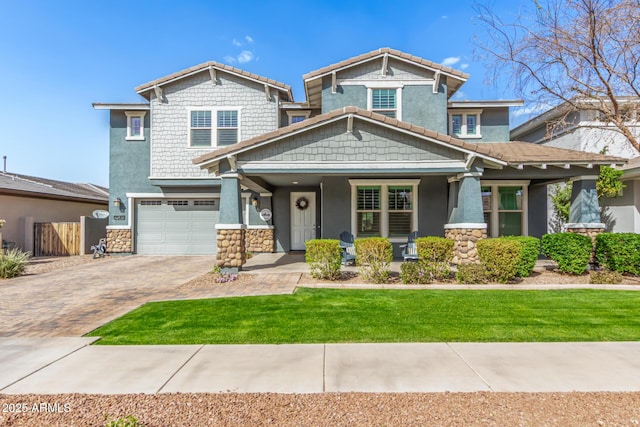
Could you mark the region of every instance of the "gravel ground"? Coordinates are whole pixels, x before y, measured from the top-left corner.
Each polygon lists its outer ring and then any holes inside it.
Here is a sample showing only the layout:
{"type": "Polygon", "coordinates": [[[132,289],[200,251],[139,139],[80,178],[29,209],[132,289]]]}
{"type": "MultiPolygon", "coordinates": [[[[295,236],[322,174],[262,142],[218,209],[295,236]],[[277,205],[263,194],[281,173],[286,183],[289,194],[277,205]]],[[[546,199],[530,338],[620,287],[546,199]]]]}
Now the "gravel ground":
{"type": "Polygon", "coordinates": [[[114,258],[108,256],[94,259],[92,255],[80,255],[78,256],[52,257],[39,257],[31,258],[25,270],[25,275],[35,275],[79,265],[81,265],[93,262],[105,262],[114,258]]]}
{"type": "Polygon", "coordinates": [[[640,424],[640,393],[483,393],[419,393],[390,394],[340,393],[288,395],[284,394],[183,394],[139,395],[0,395],[0,426],[105,426],[105,416],[111,420],[132,415],[144,426],[264,426],[268,425],[289,426],[426,426],[632,426],[640,424]],[[16,413],[16,406],[25,409],[28,413],[16,413]]]}

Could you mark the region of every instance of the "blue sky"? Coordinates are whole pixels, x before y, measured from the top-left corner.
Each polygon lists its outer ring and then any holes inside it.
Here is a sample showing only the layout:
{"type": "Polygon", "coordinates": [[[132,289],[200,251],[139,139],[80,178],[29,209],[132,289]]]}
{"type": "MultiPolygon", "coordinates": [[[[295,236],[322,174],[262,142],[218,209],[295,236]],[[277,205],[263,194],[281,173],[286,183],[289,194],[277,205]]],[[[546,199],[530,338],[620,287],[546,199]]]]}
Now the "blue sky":
{"type": "MultiPolygon", "coordinates": [[[[137,1],[0,0],[0,156],[7,156],[7,171],[67,181],[108,185],[108,112],[92,109],[92,102],[143,102],[132,89],[138,85],[209,60],[225,63],[292,85],[296,101],[304,101],[301,75],[336,62],[382,47],[390,47],[462,70],[472,76],[457,95],[459,99],[514,99],[506,85],[486,85],[485,64],[474,59],[473,37],[481,31],[475,23],[471,1],[320,1],[316,2],[183,0],[177,1],[137,1]]],[[[498,0],[492,2],[503,17],[514,14],[527,0],[498,0]]]]}

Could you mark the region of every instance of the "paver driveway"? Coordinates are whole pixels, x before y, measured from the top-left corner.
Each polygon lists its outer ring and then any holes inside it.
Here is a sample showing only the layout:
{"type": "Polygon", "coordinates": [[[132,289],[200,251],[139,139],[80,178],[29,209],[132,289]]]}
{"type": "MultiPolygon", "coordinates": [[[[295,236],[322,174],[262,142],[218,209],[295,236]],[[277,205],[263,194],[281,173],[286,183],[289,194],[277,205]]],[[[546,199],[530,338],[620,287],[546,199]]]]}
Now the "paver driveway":
{"type": "Polygon", "coordinates": [[[102,262],[92,263],[33,276],[26,276],[0,281],[0,337],[21,336],[29,337],[68,336],[82,335],[148,301],[189,297],[188,293],[183,295],[175,290],[178,286],[209,271],[215,263],[215,258],[211,256],[169,257],[150,256],[129,256],[102,262]]]}

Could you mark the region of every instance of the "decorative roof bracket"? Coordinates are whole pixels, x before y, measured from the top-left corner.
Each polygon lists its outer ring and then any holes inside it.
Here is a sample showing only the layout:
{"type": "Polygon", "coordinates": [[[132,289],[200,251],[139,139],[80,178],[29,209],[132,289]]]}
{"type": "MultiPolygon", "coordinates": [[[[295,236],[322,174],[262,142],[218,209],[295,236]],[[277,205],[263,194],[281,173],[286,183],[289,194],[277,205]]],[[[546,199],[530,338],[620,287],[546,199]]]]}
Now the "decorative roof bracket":
{"type": "Polygon", "coordinates": [[[157,99],[159,103],[161,103],[163,102],[162,97],[162,89],[160,86],[156,85],[153,88],[157,99]]]}
{"type": "Polygon", "coordinates": [[[336,73],[334,70],[331,74],[332,82],[332,94],[336,94],[337,92],[337,82],[336,73]]]}
{"type": "Polygon", "coordinates": [[[271,98],[270,93],[270,89],[268,85],[266,84],[264,84],[265,95],[266,97],[266,101],[269,102],[271,98]]]}
{"type": "Polygon", "coordinates": [[[217,74],[216,70],[213,66],[209,66],[209,72],[211,79],[212,83],[214,86],[217,85],[217,74]]]}
{"type": "Polygon", "coordinates": [[[351,114],[349,114],[347,118],[347,131],[348,133],[352,133],[353,131],[353,115],[351,114]]]}
{"type": "Polygon", "coordinates": [[[383,57],[383,61],[382,65],[381,74],[383,76],[387,76],[388,70],[388,55],[386,52],[383,57]]]}
{"type": "Polygon", "coordinates": [[[440,82],[441,74],[440,70],[436,71],[434,76],[433,93],[438,93],[440,82]]]}

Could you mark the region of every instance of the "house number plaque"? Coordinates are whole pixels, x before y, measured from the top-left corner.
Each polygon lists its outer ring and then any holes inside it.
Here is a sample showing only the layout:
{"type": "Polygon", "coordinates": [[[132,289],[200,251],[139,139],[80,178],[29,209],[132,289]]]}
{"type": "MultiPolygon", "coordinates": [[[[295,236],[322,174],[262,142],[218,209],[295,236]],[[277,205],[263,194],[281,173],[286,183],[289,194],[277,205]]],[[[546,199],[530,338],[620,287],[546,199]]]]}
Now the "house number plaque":
{"type": "Polygon", "coordinates": [[[272,213],[270,209],[265,209],[267,208],[260,210],[260,217],[263,221],[267,221],[271,220],[272,216],[272,213]]]}
{"type": "Polygon", "coordinates": [[[114,215],[113,218],[115,220],[124,220],[125,218],[125,216],[123,215],[114,215]]]}

